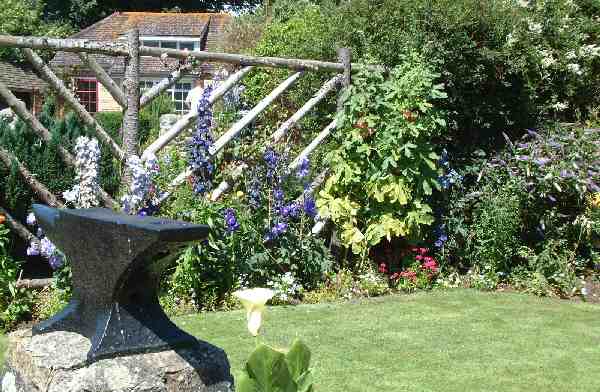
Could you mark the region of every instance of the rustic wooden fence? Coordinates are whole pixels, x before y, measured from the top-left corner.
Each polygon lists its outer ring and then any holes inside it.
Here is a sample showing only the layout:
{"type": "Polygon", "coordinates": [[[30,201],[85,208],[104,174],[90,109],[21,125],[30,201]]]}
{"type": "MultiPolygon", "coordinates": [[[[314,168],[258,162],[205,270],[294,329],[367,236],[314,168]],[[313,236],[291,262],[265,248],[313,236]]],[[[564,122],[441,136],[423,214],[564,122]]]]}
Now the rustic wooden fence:
{"type": "MultiPolygon", "coordinates": [[[[209,99],[211,106],[235,86],[255,67],[272,67],[285,68],[296,71],[217,139],[208,152],[212,158],[307,72],[325,72],[335,74],[300,109],[277,129],[270,138],[272,143],[279,141],[305,116],[330,93],[350,86],[352,69],[367,67],[374,70],[383,70],[378,66],[366,66],[352,63],[349,49],[338,50],[339,62],[252,56],[201,51],[190,51],[140,46],[139,30],[133,29],[127,33],[127,41],[95,41],[83,39],[59,39],[44,37],[23,37],[0,35],[0,47],[19,48],[38,74],[95,134],[100,141],[108,146],[115,158],[122,162],[132,155],[141,155],[143,160],[163,149],[193,123],[198,115],[193,110],[175,123],[170,130],[159,137],[142,152],[137,147],[140,108],[146,105],[195,68],[190,60],[238,65],[242,68],[230,76],[213,91],[209,99]],[[65,84],[34,50],[45,50],[75,52],[117,102],[124,110],[122,129],[122,145],[118,144],[83,106],[65,84]],[[183,59],[179,68],[141,95],[139,90],[140,56],[183,59]],[[89,54],[124,57],[126,66],[123,83],[120,87],[89,54]]],[[[34,191],[41,200],[51,206],[62,207],[63,203],[43,184],[9,151],[0,147],[0,160],[9,166],[15,161],[18,170],[24,180],[34,191]]],[[[6,86],[0,82],[0,94],[16,114],[45,142],[50,142],[50,132],[26,108],[24,103],[16,98],[6,86]]],[[[334,120],[309,144],[291,164],[291,168],[296,168],[303,157],[308,157],[337,126],[334,120]]],[[[35,236],[0,206],[0,212],[7,216],[7,223],[26,241],[36,240],[35,236]]],[[[191,173],[190,168],[174,178],[163,199],[168,198],[173,189],[183,184],[191,173]]],[[[71,152],[60,145],[58,152],[67,165],[74,166],[75,159],[71,152]]],[[[100,199],[106,207],[117,209],[121,206],[101,189],[100,199]]],[[[209,196],[214,202],[230,188],[230,184],[223,182],[209,196]]],[[[308,191],[313,191],[325,180],[327,173],[323,172],[316,177],[308,191]]]]}

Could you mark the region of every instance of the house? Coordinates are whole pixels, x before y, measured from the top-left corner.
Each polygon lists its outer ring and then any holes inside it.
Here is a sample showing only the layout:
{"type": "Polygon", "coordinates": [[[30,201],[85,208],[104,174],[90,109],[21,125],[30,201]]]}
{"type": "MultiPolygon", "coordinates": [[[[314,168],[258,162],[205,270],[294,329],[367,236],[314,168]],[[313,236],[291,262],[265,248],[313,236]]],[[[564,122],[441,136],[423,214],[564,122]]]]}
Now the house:
{"type": "MultiPolygon", "coordinates": [[[[225,13],[163,13],[141,12],[117,12],[75,34],[71,38],[87,39],[100,41],[125,39],[126,32],[135,27],[139,28],[141,44],[147,46],[187,50],[215,50],[218,46],[226,25],[232,17],[225,13]]],[[[118,111],[122,109],[104,87],[96,80],[95,76],[82,62],[75,53],[59,52],[49,64],[65,81],[69,81],[80,101],[90,113],[105,111],[118,111]]],[[[179,60],[143,56],[140,60],[140,88],[146,90],[178,68],[179,60]]],[[[178,113],[187,112],[185,100],[189,91],[194,87],[194,79],[211,80],[218,69],[210,65],[203,65],[198,73],[183,78],[168,91],[178,113]]],[[[125,70],[125,63],[123,57],[92,55],[97,61],[118,84],[122,82],[125,70]]]]}
{"type": "MultiPolygon", "coordinates": [[[[34,115],[38,114],[41,110],[43,99],[43,95],[48,85],[36,75],[28,66],[4,61],[0,61],[0,82],[6,85],[16,97],[25,103],[27,107],[34,115]]],[[[8,109],[8,105],[0,96],[0,110],[8,109]]]]}

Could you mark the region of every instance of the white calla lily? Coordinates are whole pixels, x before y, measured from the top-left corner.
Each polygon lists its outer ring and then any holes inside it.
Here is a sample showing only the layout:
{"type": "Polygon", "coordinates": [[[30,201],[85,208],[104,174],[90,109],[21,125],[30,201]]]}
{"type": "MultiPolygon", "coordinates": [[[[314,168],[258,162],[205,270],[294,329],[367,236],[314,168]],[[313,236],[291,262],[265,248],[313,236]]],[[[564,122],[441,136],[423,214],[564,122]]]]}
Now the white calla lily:
{"type": "Polygon", "coordinates": [[[257,336],[262,322],[262,315],[266,307],[267,301],[271,299],[275,294],[272,290],[264,288],[256,288],[252,289],[240,290],[233,293],[234,296],[239,299],[247,312],[248,328],[249,332],[254,336],[257,336]]]}

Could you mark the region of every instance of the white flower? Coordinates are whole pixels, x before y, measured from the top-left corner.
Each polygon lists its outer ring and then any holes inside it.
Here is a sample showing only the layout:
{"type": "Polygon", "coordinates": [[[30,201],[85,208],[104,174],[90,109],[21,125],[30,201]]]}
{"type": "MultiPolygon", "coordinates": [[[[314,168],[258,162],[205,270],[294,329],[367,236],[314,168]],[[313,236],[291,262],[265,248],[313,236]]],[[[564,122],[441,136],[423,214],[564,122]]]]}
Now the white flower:
{"type": "Polygon", "coordinates": [[[548,68],[554,64],[556,63],[556,59],[553,56],[551,51],[547,50],[541,50],[540,53],[542,57],[541,64],[543,68],[548,68]]]}
{"type": "Polygon", "coordinates": [[[542,25],[539,23],[535,23],[530,21],[529,24],[528,29],[529,27],[529,31],[535,34],[541,34],[542,32],[542,25]]]}
{"type": "Polygon", "coordinates": [[[262,315],[266,307],[266,303],[274,296],[274,292],[272,290],[264,288],[256,288],[252,289],[247,289],[234,292],[233,295],[240,300],[247,313],[248,327],[249,332],[254,336],[257,336],[262,322],[262,315]]]}
{"type": "Polygon", "coordinates": [[[26,219],[26,223],[30,226],[34,226],[36,223],[36,218],[33,212],[30,212],[27,217],[26,219]]]}
{"type": "Polygon", "coordinates": [[[584,296],[587,296],[588,294],[588,289],[585,287],[584,286],[581,290],[581,294],[584,296]]]}
{"type": "Polygon", "coordinates": [[[582,57],[600,57],[600,46],[598,46],[594,44],[589,44],[591,45],[586,45],[582,46],[579,52],[582,57]]]}
{"type": "Polygon", "coordinates": [[[530,4],[528,0],[518,0],[517,2],[519,6],[525,8],[529,8],[530,6],[530,4]]]}
{"type": "Polygon", "coordinates": [[[507,46],[511,47],[512,46],[518,41],[516,37],[511,33],[509,33],[507,37],[507,46]]]}
{"type": "Polygon", "coordinates": [[[565,56],[566,56],[566,59],[571,60],[578,58],[575,52],[576,51],[570,50],[572,51],[568,51],[565,56]]]}
{"type": "Polygon", "coordinates": [[[99,143],[95,138],[80,137],[77,138],[75,147],[76,157],[75,167],[77,184],[69,191],[63,192],[63,196],[67,202],[79,208],[90,208],[99,205],[98,195],[100,187],[98,182],[100,151],[99,143]]]}
{"type": "Polygon", "coordinates": [[[160,57],[163,61],[166,61],[168,58],[168,54],[166,53],[162,53],[160,57]]]}
{"type": "Polygon", "coordinates": [[[577,75],[582,75],[583,73],[583,71],[578,63],[572,63],[567,65],[567,69],[571,72],[577,75]]]}
{"type": "Polygon", "coordinates": [[[557,102],[551,106],[554,110],[559,111],[563,111],[569,107],[568,103],[564,102],[557,102]]]}

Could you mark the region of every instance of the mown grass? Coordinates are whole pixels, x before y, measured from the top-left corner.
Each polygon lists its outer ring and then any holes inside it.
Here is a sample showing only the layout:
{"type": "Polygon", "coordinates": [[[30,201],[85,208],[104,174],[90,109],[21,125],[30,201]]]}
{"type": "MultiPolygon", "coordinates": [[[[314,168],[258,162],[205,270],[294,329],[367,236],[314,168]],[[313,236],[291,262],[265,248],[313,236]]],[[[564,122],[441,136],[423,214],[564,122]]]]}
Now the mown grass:
{"type": "MultiPolygon", "coordinates": [[[[467,290],[425,292],[409,296],[393,296],[348,303],[269,308],[264,328],[264,340],[278,347],[287,347],[296,336],[302,339],[313,349],[313,364],[319,391],[337,392],[352,391],[600,391],[600,381],[597,372],[600,361],[600,306],[559,301],[517,294],[485,293],[467,290]]],[[[229,356],[234,374],[238,374],[255,343],[246,331],[244,311],[187,315],[176,319],[179,325],[201,339],[209,341],[225,349],[229,356]]]]}

